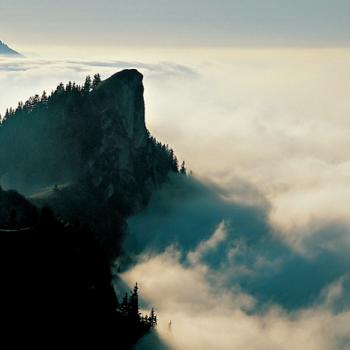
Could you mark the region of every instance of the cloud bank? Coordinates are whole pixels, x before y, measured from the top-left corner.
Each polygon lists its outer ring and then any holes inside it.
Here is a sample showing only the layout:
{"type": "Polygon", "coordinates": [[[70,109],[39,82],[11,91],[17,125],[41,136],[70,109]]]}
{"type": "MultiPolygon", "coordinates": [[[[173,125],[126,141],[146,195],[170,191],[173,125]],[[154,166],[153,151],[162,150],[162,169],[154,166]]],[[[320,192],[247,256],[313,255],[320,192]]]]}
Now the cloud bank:
{"type": "Polygon", "coordinates": [[[350,349],[349,330],[350,283],[349,278],[350,218],[348,208],[350,183],[349,172],[349,90],[350,50],[228,50],[183,52],[174,50],[170,53],[152,53],[147,60],[135,60],[136,56],[124,54],[110,60],[73,58],[64,60],[28,59],[20,61],[0,60],[0,110],[35,93],[55,87],[59,81],[83,81],[86,75],[99,72],[107,76],[119,69],[135,67],[144,72],[147,122],[152,134],[171,145],[194,173],[194,177],[174,181],[155,194],[148,210],[130,219],[130,234],[124,246],[134,264],[124,264],[124,279],[132,285],[138,280],[146,304],[155,306],[160,316],[158,336],[143,339],[138,349],[307,349],[350,349]]]}
{"type": "MultiPolygon", "coordinates": [[[[213,271],[209,271],[205,266],[198,264],[185,267],[180,262],[179,252],[175,250],[168,250],[162,254],[140,263],[137,267],[125,275],[126,280],[138,280],[143,291],[143,295],[151,301],[157,303],[160,320],[158,330],[159,336],[170,349],[220,349],[224,350],[231,349],[293,349],[302,348],[307,350],[320,349],[348,349],[350,345],[350,311],[344,311],[334,314],[328,307],[327,301],[315,307],[288,313],[276,305],[271,305],[259,314],[250,311],[256,301],[249,296],[238,291],[228,290],[219,285],[208,282],[208,274],[212,279],[221,278],[213,271]],[[168,323],[171,319],[171,329],[168,323]]],[[[331,287],[325,298],[340,297],[338,290],[334,292],[331,287]]],[[[145,345],[148,340],[144,340],[134,349],[146,349],[145,345]]]]}
{"type": "Polygon", "coordinates": [[[7,108],[17,106],[18,101],[25,100],[30,96],[37,93],[41,94],[42,90],[51,91],[61,82],[66,83],[71,80],[81,84],[87,75],[92,75],[99,72],[104,79],[122,69],[135,68],[141,71],[152,79],[168,79],[176,76],[193,79],[197,77],[198,73],[188,66],[168,61],[161,61],[154,63],[150,63],[135,61],[109,59],[99,60],[65,59],[17,58],[10,58],[0,57],[0,112],[2,115],[7,108]]]}
{"type": "MultiPolygon", "coordinates": [[[[127,269],[123,276],[124,280],[131,285],[137,280],[148,306],[156,306],[159,317],[158,335],[168,349],[296,349],[350,349],[350,286],[348,274],[349,258],[348,231],[334,224],[320,227],[318,232],[310,236],[310,241],[304,241],[303,249],[297,251],[277,234],[268,222],[268,213],[271,208],[267,203],[258,205],[238,201],[226,200],[217,188],[190,178],[174,181],[155,195],[147,211],[129,219],[130,232],[125,245],[127,252],[135,252],[136,264],[127,269]]],[[[135,349],[161,349],[150,337],[143,340],[135,349]]]]}

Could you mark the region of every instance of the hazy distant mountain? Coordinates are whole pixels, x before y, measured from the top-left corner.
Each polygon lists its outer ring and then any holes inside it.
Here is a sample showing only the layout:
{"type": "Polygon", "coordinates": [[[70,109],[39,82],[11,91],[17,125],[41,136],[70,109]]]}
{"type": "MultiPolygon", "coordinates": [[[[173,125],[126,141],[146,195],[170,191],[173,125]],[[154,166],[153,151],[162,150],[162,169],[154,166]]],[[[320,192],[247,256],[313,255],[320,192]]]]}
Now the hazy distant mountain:
{"type": "Polygon", "coordinates": [[[21,54],[16,51],[12,49],[0,40],[0,55],[15,56],[22,56],[21,54]]]}

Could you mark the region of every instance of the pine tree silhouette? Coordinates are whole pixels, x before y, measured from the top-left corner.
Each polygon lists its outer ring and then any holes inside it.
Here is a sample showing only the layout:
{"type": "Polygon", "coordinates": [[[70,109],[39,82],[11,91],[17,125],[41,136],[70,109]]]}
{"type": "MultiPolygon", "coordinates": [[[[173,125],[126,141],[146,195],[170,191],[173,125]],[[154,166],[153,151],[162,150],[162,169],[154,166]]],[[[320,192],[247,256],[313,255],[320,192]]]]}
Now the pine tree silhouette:
{"type": "Polygon", "coordinates": [[[98,73],[94,75],[92,85],[92,89],[94,89],[101,83],[101,79],[100,74],[98,74],[98,73]]]}
{"type": "Polygon", "coordinates": [[[188,174],[187,173],[185,165],[185,161],[183,161],[181,166],[180,173],[184,175],[188,174]]]}

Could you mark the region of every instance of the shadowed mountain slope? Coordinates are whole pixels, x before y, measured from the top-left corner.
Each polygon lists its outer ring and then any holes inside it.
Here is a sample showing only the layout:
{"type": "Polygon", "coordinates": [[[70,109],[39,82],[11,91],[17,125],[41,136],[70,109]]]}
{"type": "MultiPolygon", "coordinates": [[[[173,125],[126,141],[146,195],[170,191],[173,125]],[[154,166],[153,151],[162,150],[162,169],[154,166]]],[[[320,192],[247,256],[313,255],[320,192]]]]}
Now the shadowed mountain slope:
{"type": "Polygon", "coordinates": [[[8,109],[0,127],[0,184],[6,189],[14,189],[27,196],[35,205],[52,207],[59,217],[70,222],[78,221],[89,224],[99,235],[108,253],[112,255],[118,254],[120,240],[126,217],[146,206],[153,191],[168,179],[169,173],[178,173],[178,163],[173,151],[155,140],[149,133],[145,124],[145,115],[143,77],[137,70],[123,70],[102,82],[97,74],[93,80],[87,78],[83,86],[70,82],[65,86],[61,84],[48,97],[45,93],[33,96],[24,103],[19,103],[18,109],[8,109]]]}

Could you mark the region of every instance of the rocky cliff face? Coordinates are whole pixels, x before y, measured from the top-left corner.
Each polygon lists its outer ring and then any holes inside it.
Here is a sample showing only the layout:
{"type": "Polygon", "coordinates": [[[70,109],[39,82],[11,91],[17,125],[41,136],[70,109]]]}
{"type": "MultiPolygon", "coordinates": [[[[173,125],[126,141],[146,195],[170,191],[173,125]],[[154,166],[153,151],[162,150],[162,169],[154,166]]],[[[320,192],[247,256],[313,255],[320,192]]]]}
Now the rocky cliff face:
{"type": "Polygon", "coordinates": [[[0,181],[6,189],[14,189],[26,194],[26,199],[15,190],[5,191],[0,187],[0,273],[2,277],[1,319],[3,324],[3,333],[11,335],[12,342],[18,338],[37,345],[42,341],[41,333],[49,334],[49,339],[60,339],[65,345],[77,341],[80,347],[96,342],[100,348],[108,348],[112,345],[119,349],[130,349],[134,343],[154,326],[154,319],[140,318],[138,307],[120,306],[114,292],[109,262],[119,255],[122,239],[126,230],[126,217],[146,205],[154,189],[167,180],[170,173],[177,173],[177,161],[172,151],[149,135],[145,122],[142,75],[134,69],[117,73],[108,79],[93,86],[86,84],[82,87],[72,83],[60,84],[51,95],[34,96],[14,110],[9,110],[0,126],[0,181]]]}
{"type": "Polygon", "coordinates": [[[93,91],[92,96],[93,102],[101,114],[105,129],[109,129],[109,125],[115,130],[120,131],[118,136],[124,136],[129,140],[134,148],[138,148],[144,145],[146,140],[147,134],[145,123],[145,108],[143,95],[144,91],[142,74],[137,71],[138,70],[125,70],[115,74],[103,82],[93,91]]]}
{"type": "Polygon", "coordinates": [[[96,147],[90,155],[87,161],[84,175],[91,179],[94,185],[103,191],[106,199],[110,199],[121,186],[125,188],[135,186],[136,177],[137,157],[147,146],[148,140],[148,133],[145,124],[145,111],[143,95],[143,77],[137,70],[125,70],[114,75],[100,84],[92,93],[90,102],[99,120],[99,124],[100,136],[95,146],[96,147]]]}
{"type": "Polygon", "coordinates": [[[149,133],[146,127],[142,76],[137,70],[124,70],[97,84],[93,87],[86,83],[83,87],[70,83],[66,85],[60,84],[49,97],[36,95],[13,111],[8,111],[0,128],[0,184],[6,189],[15,189],[27,195],[38,206],[50,205],[62,219],[71,222],[77,220],[90,225],[107,241],[113,251],[125,218],[146,205],[153,191],[168,179],[169,173],[178,173],[177,161],[172,150],[156,141],[149,133]]]}

